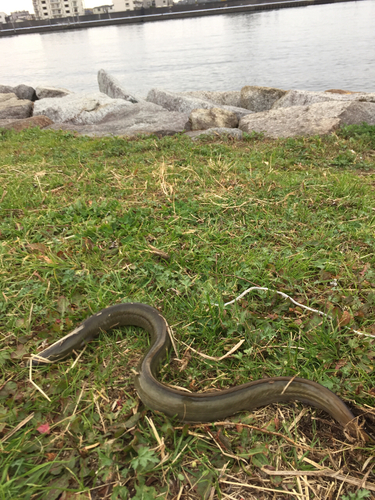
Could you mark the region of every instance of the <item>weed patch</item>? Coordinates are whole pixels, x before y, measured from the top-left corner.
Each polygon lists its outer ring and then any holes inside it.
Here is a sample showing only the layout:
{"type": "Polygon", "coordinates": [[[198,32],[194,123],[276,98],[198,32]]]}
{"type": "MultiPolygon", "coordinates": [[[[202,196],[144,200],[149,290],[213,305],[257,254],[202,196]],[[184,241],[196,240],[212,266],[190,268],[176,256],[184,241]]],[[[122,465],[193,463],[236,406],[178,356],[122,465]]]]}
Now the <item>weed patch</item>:
{"type": "Polygon", "coordinates": [[[348,126],[331,136],[270,140],[257,133],[240,142],[207,138],[195,143],[183,136],[131,139],[78,137],[70,133],[31,129],[18,133],[0,130],[0,499],[136,498],[199,499],[370,498],[375,493],[374,446],[348,439],[339,425],[323,412],[297,405],[274,405],[212,424],[188,425],[147,410],[137,398],[131,376],[150,341],[142,329],[124,328],[103,334],[88,346],[75,365],[74,358],[33,371],[33,380],[48,395],[50,402],[29,383],[26,356],[41,351],[95,312],[116,302],[144,302],[160,310],[170,325],[176,340],[176,352],[170,353],[161,370],[160,379],[169,385],[199,392],[223,389],[263,377],[298,376],[317,381],[339,395],[374,433],[375,425],[374,384],[375,338],[357,335],[347,326],[375,336],[375,194],[375,126],[348,126]],[[282,291],[303,304],[324,311],[335,319],[323,318],[301,308],[271,292],[254,292],[226,309],[222,306],[252,285],[282,291]],[[229,357],[224,356],[243,339],[242,345],[229,357]],[[196,352],[223,359],[216,361],[199,356],[196,352]]]}

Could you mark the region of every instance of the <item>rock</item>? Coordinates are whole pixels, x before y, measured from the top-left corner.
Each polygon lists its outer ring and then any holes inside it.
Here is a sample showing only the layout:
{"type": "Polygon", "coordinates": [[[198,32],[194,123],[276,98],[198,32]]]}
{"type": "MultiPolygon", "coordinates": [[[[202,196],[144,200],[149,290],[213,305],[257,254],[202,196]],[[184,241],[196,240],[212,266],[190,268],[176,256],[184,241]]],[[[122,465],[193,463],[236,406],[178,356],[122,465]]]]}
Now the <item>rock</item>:
{"type": "Polygon", "coordinates": [[[31,116],[33,108],[33,104],[31,101],[27,100],[18,99],[14,93],[0,93],[0,119],[4,119],[11,118],[13,119],[24,118],[31,116]]]}
{"type": "Polygon", "coordinates": [[[205,136],[210,136],[217,137],[224,136],[232,138],[238,140],[242,140],[243,136],[243,132],[237,128],[225,128],[221,127],[219,128],[212,128],[205,130],[188,131],[184,134],[188,136],[193,140],[195,140],[200,137],[205,136]]]}
{"type": "MultiPolygon", "coordinates": [[[[220,106],[220,109],[226,110],[231,112],[235,114],[239,120],[243,117],[247,115],[252,113],[252,112],[244,108],[239,108],[239,107],[223,105],[224,106],[220,106]]],[[[217,106],[219,105],[214,105],[215,108],[219,107],[217,106]]]]}
{"type": "Polygon", "coordinates": [[[13,93],[15,94],[14,89],[15,88],[7,85],[0,85],[0,94],[13,93]]]}
{"type": "MultiPolygon", "coordinates": [[[[185,95],[181,93],[175,93],[159,89],[151,89],[148,94],[146,100],[161,106],[170,111],[176,111],[189,114],[196,109],[207,109],[216,108],[219,106],[208,101],[198,98],[185,95]]],[[[235,113],[239,119],[251,112],[246,109],[223,105],[219,107],[235,113]]]]}
{"type": "Polygon", "coordinates": [[[268,87],[250,86],[246,86],[241,89],[240,96],[240,106],[254,112],[259,112],[266,111],[272,108],[275,102],[276,102],[288,92],[277,88],[268,87]]]}
{"type": "Polygon", "coordinates": [[[180,93],[180,95],[201,99],[221,106],[224,105],[228,106],[241,107],[241,91],[189,91],[180,93]]]}
{"type": "Polygon", "coordinates": [[[71,94],[58,99],[52,98],[45,98],[35,102],[34,111],[34,115],[43,115],[48,116],[54,123],[71,123],[81,125],[86,125],[98,123],[110,119],[114,120],[121,111],[126,110],[133,105],[129,102],[122,99],[112,99],[104,94],[99,93],[77,94],[71,94]]]}
{"type": "Polygon", "coordinates": [[[314,104],[319,102],[338,101],[356,101],[375,102],[375,93],[357,93],[345,94],[345,95],[337,93],[321,92],[298,90],[290,90],[280,99],[274,104],[273,109],[295,106],[304,106],[314,104]]]}
{"type": "Polygon", "coordinates": [[[267,137],[282,137],[305,136],[319,134],[319,135],[331,133],[342,125],[351,124],[360,124],[365,122],[371,125],[375,125],[375,104],[362,102],[343,102],[334,101],[330,102],[322,102],[314,104],[310,106],[297,106],[285,108],[275,109],[265,112],[248,115],[240,120],[239,127],[242,131],[249,133],[254,132],[264,132],[267,137]]]}
{"type": "Polygon", "coordinates": [[[35,88],[36,94],[36,95],[38,99],[52,98],[59,98],[72,94],[72,92],[66,89],[62,88],[61,88],[39,86],[35,88]]]}
{"type": "Polygon", "coordinates": [[[140,134],[156,134],[160,136],[168,135],[172,135],[189,129],[188,114],[173,112],[169,112],[162,108],[151,103],[142,103],[132,104],[122,100],[115,100],[115,103],[119,101],[128,104],[115,113],[110,113],[99,123],[90,124],[56,123],[48,128],[54,129],[73,130],[83,135],[94,136],[109,136],[114,135],[121,136],[134,136],[140,134]]]}
{"type": "Polygon", "coordinates": [[[20,99],[34,101],[36,100],[36,96],[35,89],[32,87],[22,84],[15,87],[6,86],[4,85],[0,85],[0,93],[13,93],[20,99]]]}
{"type": "Polygon", "coordinates": [[[18,132],[28,128],[37,127],[41,128],[41,129],[53,124],[53,121],[45,116],[42,115],[38,116],[33,116],[28,118],[16,120],[2,125],[3,128],[8,129],[12,129],[18,132]]]}
{"type": "Polygon", "coordinates": [[[137,99],[124,89],[122,87],[119,81],[114,77],[108,74],[105,70],[101,69],[98,73],[98,77],[99,91],[107,95],[112,98],[119,99],[123,99],[132,103],[137,103],[139,99],[137,99]]]}
{"type": "Polygon", "coordinates": [[[1,119],[0,117],[0,129],[2,128],[6,128],[6,125],[15,121],[14,119],[1,119]]]}
{"type": "Polygon", "coordinates": [[[35,89],[34,88],[27,85],[22,84],[15,87],[14,88],[14,92],[19,99],[29,100],[34,102],[37,98],[35,89]]]}
{"type": "Polygon", "coordinates": [[[201,99],[190,97],[160,89],[151,89],[148,94],[146,100],[153,103],[161,106],[169,111],[178,111],[178,112],[190,114],[193,110],[198,108],[207,109],[214,107],[213,104],[208,102],[201,99]]]}
{"type": "Polygon", "coordinates": [[[340,94],[349,94],[358,93],[356,92],[350,91],[338,89],[331,89],[323,91],[327,93],[340,94]]]}
{"type": "Polygon", "coordinates": [[[190,124],[193,131],[198,130],[204,130],[216,127],[223,128],[236,128],[238,125],[238,119],[235,113],[219,108],[212,108],[210,109],[196,109],[192,111],[189,117],[190,124]]]}

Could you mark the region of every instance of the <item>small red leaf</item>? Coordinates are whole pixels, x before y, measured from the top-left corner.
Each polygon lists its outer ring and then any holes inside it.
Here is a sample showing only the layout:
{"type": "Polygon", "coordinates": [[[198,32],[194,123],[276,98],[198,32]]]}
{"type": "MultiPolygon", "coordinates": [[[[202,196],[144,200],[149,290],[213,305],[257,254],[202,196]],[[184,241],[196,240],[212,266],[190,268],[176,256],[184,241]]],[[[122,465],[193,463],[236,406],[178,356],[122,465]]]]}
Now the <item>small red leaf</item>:
{"type": "Polygon", "coordinates": [[[37,429],[37,431],[42,434],[49,434],[50,432],[50,427],[48,423],[40,425],[37,429]]]}

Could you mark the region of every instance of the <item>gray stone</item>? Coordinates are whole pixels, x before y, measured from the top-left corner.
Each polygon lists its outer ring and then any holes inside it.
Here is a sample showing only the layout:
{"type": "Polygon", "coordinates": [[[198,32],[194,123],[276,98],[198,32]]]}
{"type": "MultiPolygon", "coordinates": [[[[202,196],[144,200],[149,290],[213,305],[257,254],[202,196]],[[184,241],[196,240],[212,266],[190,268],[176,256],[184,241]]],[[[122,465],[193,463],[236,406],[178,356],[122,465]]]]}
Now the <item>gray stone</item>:
{"type": "Polygon", "coordinates": [[[215,104],[222,106],[224,105],[228,106],[241,107],[241,91],[189,91],[180,93],[180,94],[184,96],[196,98],[208,101],[215,104]]]}
{"type": "Polygon", "coordinates": [[[79,94],[72,94],[58,99],[52,98],[46,98],[35,102],[34,115],[43,115],[48,116],[54,123],[71,123],[79,125],[87,125],[101,122],[107,120],[119,118],[119,113],[125,110],[125,112],[134,105],[122,99],[112,99],[106,95],[98,92],[99,93],[79,94]]]}
{"type": "MultiPolygon", "coordinates": [[[[188,96],[181,93],[175,93],[159,89],[151,89],[148,94],[146,99],[148,102],[152,102],[161,106],[170,111],[176,111],[189,114],[196,109],[209,109],[218,107],[217,105],[199,98],[188,96]]],[[[251,112],[245,109],[224,105],[219,107],[236,113],[238,120],[251,112]]]]}
{"type": "Polygon", "coordinates": [[[32,87],[22,84],[15,87],[8,86],[4,85],[0,85],[0,93],[13,93],[20,99],[34,101],[36,100],[36,96],[35,89],[32,87]]]}
{"type": "Polygon", "coordinates": [[[14,122],[15,120],[11,118],[9,119],[1,119],[0,117],[0,128],[6,128],[6,126],[10,123],[14,122]]]}
{"type": "Polygon", "coordinates": [[[209,109],[196,109],[192,111],[189,117],[190,124],[193,131],[198,130],[204,130],[209,129],[214,127],[225,128],[236,128],[238,125],[238,119],[236,114],[230,111],[224,109],[218,108],[213,108],[209,109]]]}
{"type": "Polygon", "coordinates": [[[189,131],[184,134],[188,136],[193,140],[200,138],[198,137],[210,136],[215,138],[223,136],[238,140],[242,140],[243,136],[243,132],[237,128],[212,128],[205,130],[189,131]]]}
{"type": "Polygon", "coordinates": [[[116,78],[108,74],[105,70],[101,69],[98,73],[98,83],[100,92],[105,94],[112,98],[119,99],[123,99],[132,103],[137,103],[138,99],[136,98],[124,89],[116,78]]]}
{"type": "Polygon", "coordinates": [[[39,86],[35,88],[36,94],[36,95],[38,99],[52,98],[59,98],[72,94],[72,92],[66,89],[46,86],[39,86]]]}
{"type": "Polygon", "coordinates": [[[0,85],[0,94],[11,93],[15,93],[14,91],[14,87],[6,85],[0,85]]]}
{"type": "Polygon", "coordinates": [[[19,86],[14,87],[14,92],[19,99],[23,99],[27,100],[34,101],[37,99],[36,92],[34,88],[30,86],[22,84],[18,85],[19,86]]]}
{"type": "MultiPolygon", "coordinates": [[[[239,120],[243,117],[248,115],[252,113],[253,112],[249,110],[244,108],[232,106],[222,105],[224,106],[220,106],[221,109],[229,111],[235,114],[239,120]]],[[[218,105],[213,105],[216,107],[218,107],[218,105]]]]}
{"type": "Polygon", "coordinates": [[[331,102],[322,102],[314,104],[310,106],[297,106],[285,108],[275,109],[265,112],[257,113],[247,116],[240,120],[239,127],[242,131],[249,133],[254,132],[262,132],[268,137],[286,137],[316,135],[317,134],[321,135],[331,133],[342,125],[367,123],[371,125],[375,125],[375,104],[362,102],[343,102],[333,101],[331,102]]]}
{"type": "Polygon", "coordinates": [[[161,106],[169,111],[175,111],[189,114],[195,109],[200,108],[205,109],[209,109],[216,106],[208,102],[201,99],[190,97],[160,89],[151,89],[148,94],[146,100],[153,103],[161,106]]]}
{"type": "Polygon", "coordinates": [[[195,97],[191,97],[186,95],[159,89],[151,89],[147,96],[147,101],[152,102],[161,106],[169,111],[177,111],[181,113],[190,113],[195,109],[210,109],[219,107],[228,111],[231,111],[236,114],[238,119],[251,113],[248,109],[238,108],[235,106],[225,106],[227,105],[219,106],[211,102],[195,97]]]}
{"type": "Polygon", "coordinates": [[[240,106],[254,112],[259,112],[266,111],[272,108],[275,102],[285,95],[287,91],[276,88],[268,87],[250,86],[246,86],[241,89],[240,98],[240,106]]]}
{"type": "Polygon", "coordinates": [[[151,103],[142,103],[132,104],[128,103],[128,106],[123,108],[115,113],[109,114],[99,123],[90,124],[56,123],[49,128],[54,129],[73,130],[83,135],[94,136],[134,136],[140,134],[156,134],[160,136],[171,135],[182,132],[189,129],[188,114],[173,112],[169,112],[162,108],[151,103]]]}
{"type": "Polygon", "coordinates": [[[32,101],[26,100],[18,99],[14,93],[0,93],[0,119],[6,119],[10,118],[13,119],[26,118],[32,115],[33,105],[32,101]]]}
{"type": "Polygon", "coordinates": [[[27,118],[15,120],[7,120],[7,122],[2,125],[0,124],[3,128],[8,129],[12,129],[18,132],[29,128],[38,127],[41,129],[53,124],[52,120],[45,116],[42,115],[38,116],[34,116],[27,118]]]}
{"type": "Polygon", "coordinates": [[[352,101],[375,102],[375,93],[354,93],[346,94],[327,92],[319,92],[299,90],[290,90],[280,99],[274,104],[273,109],[295,106],[304,106],[322,102],[329,102],[336,101],[345,102],[352,101]]]}

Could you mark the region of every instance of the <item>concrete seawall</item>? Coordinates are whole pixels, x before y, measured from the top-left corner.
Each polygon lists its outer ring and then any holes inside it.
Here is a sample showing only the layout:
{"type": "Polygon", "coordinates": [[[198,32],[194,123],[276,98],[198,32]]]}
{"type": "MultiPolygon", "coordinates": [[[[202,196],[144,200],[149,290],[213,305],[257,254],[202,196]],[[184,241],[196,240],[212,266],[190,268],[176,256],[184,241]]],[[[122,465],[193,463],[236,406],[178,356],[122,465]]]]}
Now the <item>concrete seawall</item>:
{"type": "Polygon", "coordinates": [[[0,37],[34,33],[45,33],[57,31],[76,29],[82,29],[91,27],[124,24],[130,24],[164,20],[225,14],[231,13],[246,12],[315,5],[354,1],[352,0],[242,0],[232,0],[230,1],[216,1],[205,4],[187,5],[175,5],[169,8],[159,8],[141,9],[132,11],[120,12],[99,15],[77,16],[75,17],[23,22],[11,24],[0,24],[0,37]]]}

